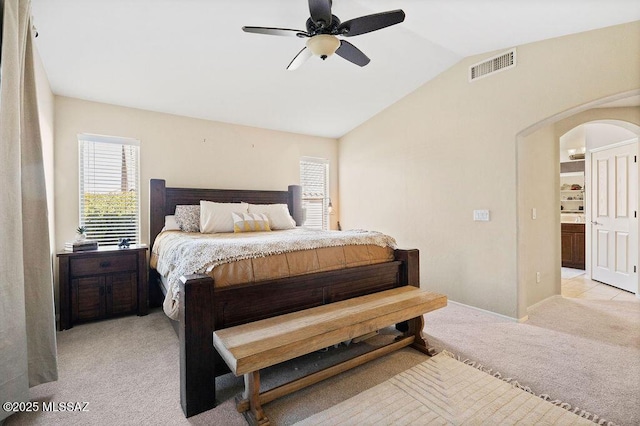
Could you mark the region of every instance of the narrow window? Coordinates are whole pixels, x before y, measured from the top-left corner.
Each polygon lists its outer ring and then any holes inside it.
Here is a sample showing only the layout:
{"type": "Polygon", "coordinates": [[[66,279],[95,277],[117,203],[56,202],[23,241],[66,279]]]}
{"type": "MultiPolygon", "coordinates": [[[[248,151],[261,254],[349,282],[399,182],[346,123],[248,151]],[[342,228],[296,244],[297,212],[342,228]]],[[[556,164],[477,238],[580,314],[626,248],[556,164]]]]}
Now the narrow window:
{"type": "Polygon", "coordinates": [[[326,230],[329,229],[329,213],[328,209],[329,201],[329,161],[325,159],[307,157],[303,157],[300,161],[300,182],[302,189],[302,205],[305,213],[303,226],[310,228],[322,229],[326,230]]]}
{"type": "Polygon", "coordinates": [[[132,245],[140,242],[139,144],[138,140],[127,138],[81,134],[77,136],[79,141],[79,187],[80,225],[86,228],[87,237],[98,241],[99,245],[117,245],[120,238],[129,238],[132,245]]]}

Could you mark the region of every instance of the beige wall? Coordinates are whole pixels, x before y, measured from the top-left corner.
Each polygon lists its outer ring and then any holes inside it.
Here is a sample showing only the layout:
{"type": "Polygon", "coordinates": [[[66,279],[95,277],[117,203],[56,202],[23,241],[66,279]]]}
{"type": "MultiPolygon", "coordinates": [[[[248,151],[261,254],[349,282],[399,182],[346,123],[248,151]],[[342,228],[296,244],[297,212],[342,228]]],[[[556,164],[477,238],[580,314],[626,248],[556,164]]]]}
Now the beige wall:
{"type": "Polygon", "coordinates": [[[560,180],[559,141],[555,138],[554,125],[548,125],[525,137],[519,137],[517,143],[517,170],[518,188],[517,193],[518,209],[517,213],[518,221],[518,251],[519,313],[518,317],[522,318],[528,307],[546,298],[560,293],[561,287],[560,197],[560,180]],[[539,283],[537,273],[541,273],[539,283]],[[535,207],[536,212],[534,220],[533,213],[535,207]]]}
{"type": "Polygon", "coordinates": [[[299,184],[299,160],[303,155],[330,159],[331,196],[337,198],[337,140],[266,130],[97,103],[57,96],[55,104],[55,178],[56,238],[58,249],[74,237],[75,229],[78,225],[78,150],[77,133],[89,133],[140,139],[142,241],[148,242],[148,190],[150,178],[164,178],[169,186],[203,187],[207,188],[285,190],[289,184],[299,184]]]}
{"type": "Polygon", "coordinates": [[[468,67],[492,54],[467,58],[342,138],[339,143],[341,220],[343,227],[366,227],[388,232],[396,237],[401,247],[421,249],[421,282],[423,288],[445,293],[453,300],[516,318],[526,315],[519,303],[518,270],[538,270],[537,259],[518,259],[518,242],[517,160],[528,161],[540,153],[517,152],[517,135],[545,119],[598,99],[640,88],[640,63],[637,59],[640,48],[640,22],[627,24],[517,47],[517,67],[471,83],[466,80],[468,67]],[[473,222],[472,216],[473,209],[490,209],[491,222],[473,222]]]}

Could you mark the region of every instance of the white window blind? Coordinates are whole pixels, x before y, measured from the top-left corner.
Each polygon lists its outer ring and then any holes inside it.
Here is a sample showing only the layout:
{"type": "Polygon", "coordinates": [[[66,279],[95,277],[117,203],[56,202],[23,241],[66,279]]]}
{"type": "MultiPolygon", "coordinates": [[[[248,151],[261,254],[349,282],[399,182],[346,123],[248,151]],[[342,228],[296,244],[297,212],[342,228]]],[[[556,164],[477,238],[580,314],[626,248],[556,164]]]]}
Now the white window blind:
{"type": "Polygon", "coordinates": [[[77,136],[79,141],[79,173],[80,225],[86,227],[87,238],[97,240],[100,246],[118,244],[120,238],[129,238],[131,243],[136,244],[140,242],[139,146],[139,140],[125,138],[82,134],[77,136]]]}
{"type": "Polygon", "coordinates": [[[329,217],[328,206],[329,194],[328,190],[329,186],[328,178],[329,174],[329,164],[328,160],[316,158],[310,158],[306,157],[300,160],[300,182],[302,189],[302,204],[305,214],[303,226],[311,228],[324,229],[329,229],[329,217]]]}

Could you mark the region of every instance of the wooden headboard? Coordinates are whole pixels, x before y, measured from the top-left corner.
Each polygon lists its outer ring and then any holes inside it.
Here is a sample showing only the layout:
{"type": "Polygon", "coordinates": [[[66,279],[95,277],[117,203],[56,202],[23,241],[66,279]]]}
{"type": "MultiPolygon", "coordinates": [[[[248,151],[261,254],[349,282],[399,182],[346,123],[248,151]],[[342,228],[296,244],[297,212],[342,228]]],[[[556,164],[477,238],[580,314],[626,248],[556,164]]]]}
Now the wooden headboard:
{"type": "Polygon", "coordinates": [[[297,225],[301,225],[303,218],[301,192],[301,187],[297,185],[290,185],[286,191],[239,190],[167,187],[164,179],[150,179],[149,212],[150,217],[149,228],[150,237],[149,246],[153,247],[155,239],[164,226],[165,216],[174,214],[176,205],[199,205],[201,200],[220,202],[244,202],[254,204],[287,204],[290,212],[297,225]]]}

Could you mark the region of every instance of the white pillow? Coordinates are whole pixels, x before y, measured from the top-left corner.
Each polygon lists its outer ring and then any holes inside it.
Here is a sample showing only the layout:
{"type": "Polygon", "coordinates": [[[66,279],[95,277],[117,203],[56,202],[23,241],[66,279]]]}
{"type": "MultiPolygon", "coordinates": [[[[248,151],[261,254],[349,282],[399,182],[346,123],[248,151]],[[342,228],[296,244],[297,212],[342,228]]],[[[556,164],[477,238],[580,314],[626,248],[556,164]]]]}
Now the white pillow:
{"type": "Polygon", "coordinates": [[[178,224],[176,220],[175,215],[168,215],[166,216],[165,217],[165,224],[163,228],[163,231],[176,230],[180,230],[180,226],[178,224]]]}
{"type": "Polygon", "coordinates": [[[270,222],[270,229],[275,230],[290,229],[295,228],[296,224],[294,219],[290,215],[288,208],[286,204],[248,204],[248,213],[257,213],[266,214],[270,222]]]}
{"type": "Polygon", "coordinates": [[[234,232],[234,223],[231,213],[248,213],[248,203],[219,203],[201,200],[200,203],[200,233],[211,233],[234,232]]]}

